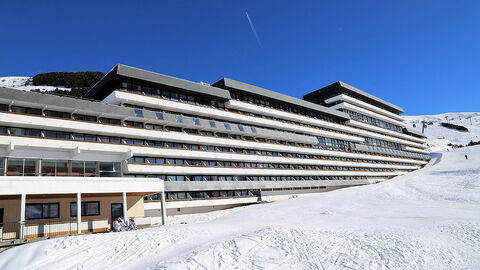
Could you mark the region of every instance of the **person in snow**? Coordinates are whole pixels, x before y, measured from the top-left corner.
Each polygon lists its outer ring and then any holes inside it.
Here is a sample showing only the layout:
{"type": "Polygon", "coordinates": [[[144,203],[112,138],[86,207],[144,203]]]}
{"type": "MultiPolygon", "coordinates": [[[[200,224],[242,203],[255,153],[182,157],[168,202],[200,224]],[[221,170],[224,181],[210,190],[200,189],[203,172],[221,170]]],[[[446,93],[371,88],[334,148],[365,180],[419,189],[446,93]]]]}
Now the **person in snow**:
{"type": "Polygon", "coordinates": [[[129,221],[128,231],[129,230],[137,230],[137,228],[134,218],[130,218],[129,221]]]}
{"type": "Polygon", "coordinates": [[[468,160],[468,155],[465,155],[465,159],[468,160]]]}
{"type": "Polygon", "coordinates": [[[126,229],[126,225],[124,221],[123,221],[121,217],[118,217],[114,222],[113,226],[114,230],[114,231],[118,232],[127,230],[126,229]]]}

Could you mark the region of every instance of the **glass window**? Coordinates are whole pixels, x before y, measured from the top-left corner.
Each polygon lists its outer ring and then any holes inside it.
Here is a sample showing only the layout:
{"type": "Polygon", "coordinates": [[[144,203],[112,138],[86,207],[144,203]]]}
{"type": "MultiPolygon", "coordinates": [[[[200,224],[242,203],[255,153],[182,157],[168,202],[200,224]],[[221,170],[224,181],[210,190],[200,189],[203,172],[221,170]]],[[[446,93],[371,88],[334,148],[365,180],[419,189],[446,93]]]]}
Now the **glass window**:
{"type": "Polygon", "coordinates": [[[25,159],[24,162],[23,175],[26,176],[34,176],[36,175],[37,161],[35,160],[31,160],[25,159]]]}
{"type": "Polygon", "coordinates": [[[212,128],[216,128],[216,124],[215,121],[209,121],[210,125],[212,128]]]}
{"type": "Polygon", "coordinates": [[[100,173],[100,177],[120,177],[121,175],[121,167],[119,162],[101,162],[99,163],[100,173]]]}
{"type": "Polygon", "coordinates": [[[26,206],[25,213],[25,217],[27,220],[31,219],[52,218],[58,218],[59,216],[59,203],[44,203],[42,204],[27,204],[26,206]]]}
{"type": "Polygon", "coordinates": [[[59,176],[67,176],[68,174],[68,162],[66,161],[56,161],[56,175],[59,176]]]}
{"type": "Polygon", "coordinates": [[[23,176],[23,159],[8,158],[7,165],[7,175],[12,176],[23,176]]]}
{"type": "Polygon", "coordinates": [[[25,135],[25,129],[19,128],[10,128],[10,134],[13,135],[25,135]]]}
{"type": "Polygon", "coordinates": [[[159,120],[164,120],[163,112],[156,112],[156,118],[159,120]]]}
{"type": "Polygon", "coordinates": [[[143,118],[144,117],[143,114],[143,110],[141,109],[135,108],[134,111],[135,117],[143,118]]]}
{"type": "MultiPolygon", "coordinates": [[[[81,205],[81,210],[82,216],[91,216],[100,215],[100,202],[96,201],[97,202],[82,202],[81,205]]],[[[70,216],[72,217],[76,217],[77,215],[77,203],[75,202],[71,202],[70,205],[70,216]]]]}
{"type": "MultiPolygon", "coordinates": [[[[73,161],[72,164],[72,176],[84,176],[84,162],[82,161],[73,161]]],[[[42,175],[43,173],[43,163],[45,162],[42,162],[42,175]]]]}
{"type": "Polygon", "coordinates": [[[231,130],[230,124],[228,123],[224,123],[224,125],[225,129],[230,130],[231,130]]]}
{"type": "Polygon", "coordinates": [[[85,171],[84,176],[87,177],[95,176],[96,174],[96,162],[90,162],[86,161],[85,164],[85,171]]]}
{"type": "Polygon", "coordinates": [[[242,125],[238,125],[238,127],[239,131],[244,132],[244,127],[242,125]]]}
{"type": "Polygon", "coordinates": [[[40,130],[32,129],[26,129],[25,134],[25,135],[30,136],[34,136],[38,137],[42,135],[41,134],[40,130]]]}
{"type": "Polygon", "coordinates": [[[251,126],[251,130],[253,134],[256,134],[257,133],[256,128],[252,127],[251,126]]]}
{"type": "Polygon", "coordinates": [[[43,160],[42,161],[42,165],[41,170],[42,176],[55,176],[55,161],[43,160]]]}
{"type": "Polygon", "coordinates": [[[176,123],[178,123],[182,124],[183,123],[183,119],[181,115],[175,115],[176,123]]]}
{"type": "Polygon", "coordinates": [[[200,122],[198,118],[192,118],[193,122],[194,125],[199,126],[200,126],[200,122]]]}

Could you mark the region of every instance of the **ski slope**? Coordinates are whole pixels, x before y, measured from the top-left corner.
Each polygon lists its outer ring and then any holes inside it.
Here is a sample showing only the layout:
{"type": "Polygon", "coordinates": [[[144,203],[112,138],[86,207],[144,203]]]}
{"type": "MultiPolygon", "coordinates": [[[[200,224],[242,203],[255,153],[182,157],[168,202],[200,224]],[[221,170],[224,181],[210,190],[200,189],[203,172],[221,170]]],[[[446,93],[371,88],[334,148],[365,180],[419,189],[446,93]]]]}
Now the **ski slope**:
{"type": "Polygon", "coordinates": [[[28,91],[33,90],[39,90],[43,92],[45,91],[62,90],[70,91],[72,89],[70,88],[63,87],[57,86],[38,86],[32,85],[32,77],[6,76],[8,77],[0,77],[0,87],[5,87],[28,91]]]}
{"type": "Polygon", "coordinates": [[[425,133],[431,151],[441,151],[452,148],[447,144],[466,145],[471,141],[480,141],[480,112],[465,112],[461,113],[447,113],[435,115],[404,116],[408,123],[408,127],[421,132],[422,130],[422,120],[430,124],[425,129],[425,133]],[[444,127],[439,124],[442,122],[450,123],[463,126],[469,129],[469,132],[464,132],[444,127]]]}
{"type": "Polygon", "coordinates": [[[130,232],[112,233],[66,237],[37,242],[13,248],[0,254],[0,269],[237,269],[480,269],[480,146],[475,146],[435,154],[432,162],[423,169],[378,184],[350,188],[272,203],[255,205],[192,216],[167,225],[130,232]],[[465,153],[470,157],[467,161],[464,157],[465,153]]]}

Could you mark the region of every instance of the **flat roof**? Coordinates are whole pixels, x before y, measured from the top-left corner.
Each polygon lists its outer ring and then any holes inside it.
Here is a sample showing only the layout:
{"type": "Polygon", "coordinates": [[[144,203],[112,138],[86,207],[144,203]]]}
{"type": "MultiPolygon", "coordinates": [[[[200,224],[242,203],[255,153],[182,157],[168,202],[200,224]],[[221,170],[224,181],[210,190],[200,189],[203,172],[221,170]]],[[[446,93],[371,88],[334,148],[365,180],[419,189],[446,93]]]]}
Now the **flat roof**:
{"type": "Polygon", "coordinates": [[[270,99],[278,101],[295,105],[312,111],[316,111],[321,112],[328,115],[346,120],[350,119],[348,114],[320,105],[304,100],[295,98],[290,96],[256,86],[245,83],[227,78],[222,78],[222,79],[214,83],[213,86],[229,89],[233,89],[250,94],[266,97],[270,99]]]}
{"type": "Polygon", "coordinates": [[[393,111],[397,113],[397,114],[404,113],[404,110],[400,107],[381,99],[377,97],[367,93],[359,89],[341,81],[339,81],[334,83],[312,92],[305,95],[303,97],[304,100],[310,100],[322,94],[341,88],[350,92],[364,97],[374,102],[379,103],[389,108],[393,111]]]}
{"type": "Polygon", "coordinates": [[[90,98],[95,98],[108,83],[117,78],[126,77],[149,82],[154,84],[163,85],[184,90],[191,93],[196,93],[201,95],[205,95],[217,98],[223,100],[227,100],[231,99],[230,93],[226,90],[190,81],[169,76],[121,64],[118,64],[109,72],[86,93],[83,97],[90,98]]]}

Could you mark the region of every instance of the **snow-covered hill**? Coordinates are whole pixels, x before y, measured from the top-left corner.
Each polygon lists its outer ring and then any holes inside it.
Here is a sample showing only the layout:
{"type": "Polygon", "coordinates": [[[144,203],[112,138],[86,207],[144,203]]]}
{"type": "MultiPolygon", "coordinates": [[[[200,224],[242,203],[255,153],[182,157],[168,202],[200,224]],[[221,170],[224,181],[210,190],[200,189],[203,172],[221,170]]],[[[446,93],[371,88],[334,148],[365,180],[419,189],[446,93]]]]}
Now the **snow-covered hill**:
{"type": "Polygon", "coordinates": [[[10,76],[6,77],[0,77],[0,87],[6,87],[29,91],[31,90],[50,91],[57,90],[55,89],[61,90],[65,90],[70,91],[71,89],[70,88],[53,86],[36,86],[32,85],[32,77],[23,77],[13,76],[10,76]]]}
{"type": "Polygon", "coordinates": [[[428,142],[431,151],[440,151],[453,148],[447,145],[449,144],[462,145],[466,145],[471,141],[480,141],[480,112],[466,112],[462,113],[447,113],[435,115],[408,116],[404,116],[408,123],[408,127],[416,130],[420,132],[422,131],[422,120],[428,123],[425,129],[425,134],[427,137],[428,142]],[[468,128],[469,132],[464,132],[449,128],[440,125],[442,122],[460,125],[468,128]]]}
{"type": "Polygon", "coordinates": [[[374,185],[360,186],[273,203],[256,205],[198,215],[174,221],[168,225],[130,232],[64,237],[15,247],[0,254],[0,269],[109,269],[113,268],[130,269],[480,269],[480,146],[472,146],[447,152],[435,153],[431,162],[426,168],[374,185]],[[466,153],[470,159],[465,160],[466,153]]]}

